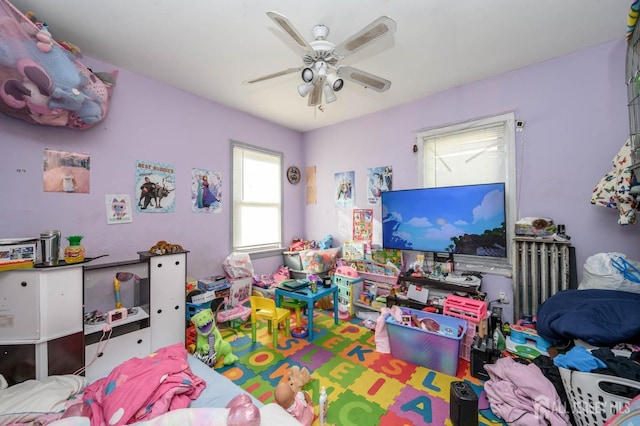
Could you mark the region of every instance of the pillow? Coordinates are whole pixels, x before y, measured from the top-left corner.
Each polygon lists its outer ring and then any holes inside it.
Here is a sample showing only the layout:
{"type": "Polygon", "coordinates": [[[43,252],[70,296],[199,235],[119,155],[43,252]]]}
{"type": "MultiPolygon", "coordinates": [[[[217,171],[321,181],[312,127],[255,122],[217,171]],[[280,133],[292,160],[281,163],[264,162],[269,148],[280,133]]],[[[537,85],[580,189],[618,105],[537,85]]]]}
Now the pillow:
{"type": "Polygon", "coordinates": [[[82,129],[86,129],[101,121],[107,113],[117,72],[107,73],[94,73],[79,62],[73,54],[52,39],[46,25],[37,26],[27,18],[7,0],[0,0],[0,111],[10,116],[35,124],[82,129]]]}
{"type": "Polygon", "coordinates": [[[33,421],[39,417],[47,414],[58,413],[63,411],[69,398],[81,392],[87,384],[87,379],[82,376],[68,374],[50,376],[41,380],[28,380],[6,388],[0,389],[0,424],[25,423],[33,421]]]}

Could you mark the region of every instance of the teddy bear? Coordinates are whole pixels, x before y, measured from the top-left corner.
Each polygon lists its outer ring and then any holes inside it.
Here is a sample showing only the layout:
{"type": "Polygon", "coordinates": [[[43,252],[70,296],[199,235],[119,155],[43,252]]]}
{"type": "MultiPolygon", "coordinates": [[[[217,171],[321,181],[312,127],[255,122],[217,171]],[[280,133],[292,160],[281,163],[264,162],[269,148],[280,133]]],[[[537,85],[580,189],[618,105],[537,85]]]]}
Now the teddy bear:
{"type": "Polygon", "coordinates": [[[311,375],[309,371],[306,367],[301,368],[294,365],[289,368],[288,373],[288,377],[287,381],[289,385],[295,393],[300,392],[311,380],[311,375]]]}
{"type": "Polygon", "coordinates": [[[286,379],[281,381],[276,387],[274,393],[275,401],[290,414],[305,426],[310,426],[314,418],[314,407],[311,397],[308,392],[304,391],[303,388],[311,379],[311,375],[307,368],[303,367],[301,370],[298,366],[292,366],[288,371],[286,379]]]}

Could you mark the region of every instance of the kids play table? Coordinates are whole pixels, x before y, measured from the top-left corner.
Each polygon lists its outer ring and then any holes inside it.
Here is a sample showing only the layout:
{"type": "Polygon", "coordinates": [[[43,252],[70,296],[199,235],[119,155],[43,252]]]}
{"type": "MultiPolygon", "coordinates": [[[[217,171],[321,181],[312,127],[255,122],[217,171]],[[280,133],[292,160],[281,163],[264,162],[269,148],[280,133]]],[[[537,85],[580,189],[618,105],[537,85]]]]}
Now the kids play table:
{"type": "Polygon", "coordinates": [[[276,306],[280,307],[282,299],[286,297],[307,302],[308,312],[308,338],[310,342],[314,337],[313,327],[314,307],[315,302],[327,296],[333,295],[333,302],[334,318],[335,324],[338,324],[338,289],[337,285],[333,284],[330,287],[318,286],[316,293],[313,293],[309,287],[298,290],[287,290],[280,287],[276,287],[275,292],[275,298],[276,306]]]}

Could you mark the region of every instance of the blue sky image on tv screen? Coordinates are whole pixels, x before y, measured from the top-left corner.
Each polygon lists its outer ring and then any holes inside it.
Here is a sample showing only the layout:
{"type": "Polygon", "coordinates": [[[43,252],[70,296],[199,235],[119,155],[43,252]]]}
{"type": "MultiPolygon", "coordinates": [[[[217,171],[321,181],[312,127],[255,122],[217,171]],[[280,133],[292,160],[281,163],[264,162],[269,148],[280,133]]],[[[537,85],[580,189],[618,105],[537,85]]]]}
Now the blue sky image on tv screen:
{"type": "Polygon", "coordinates": [[[383,247],[406,250],[448,253],[498,257],[507,257],[505,197],[503,183],[391,191],[382,193],[382,213],[383,247]]]}

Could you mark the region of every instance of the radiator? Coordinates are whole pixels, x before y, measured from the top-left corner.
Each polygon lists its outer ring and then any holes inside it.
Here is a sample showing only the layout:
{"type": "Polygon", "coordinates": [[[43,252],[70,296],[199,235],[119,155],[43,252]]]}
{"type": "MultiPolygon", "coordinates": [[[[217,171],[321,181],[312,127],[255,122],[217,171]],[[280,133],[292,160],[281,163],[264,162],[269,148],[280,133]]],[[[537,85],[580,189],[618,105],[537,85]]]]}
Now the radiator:
{"type": "Polygon", "coordinates": [[[568,289],[570,284],[571,267],[570,262],[570,244],[566,242],[543,241],[515,238],[513,248],[513,274],[514,296],[514,317],[516,321],[526,314],[536,315],[540,305],[558,291],[568,289]]]}

